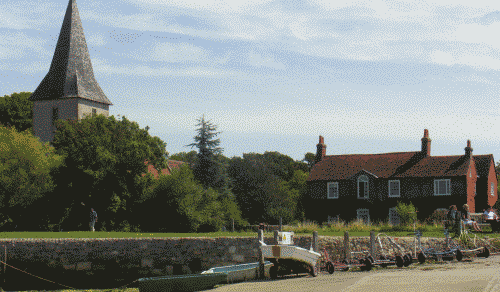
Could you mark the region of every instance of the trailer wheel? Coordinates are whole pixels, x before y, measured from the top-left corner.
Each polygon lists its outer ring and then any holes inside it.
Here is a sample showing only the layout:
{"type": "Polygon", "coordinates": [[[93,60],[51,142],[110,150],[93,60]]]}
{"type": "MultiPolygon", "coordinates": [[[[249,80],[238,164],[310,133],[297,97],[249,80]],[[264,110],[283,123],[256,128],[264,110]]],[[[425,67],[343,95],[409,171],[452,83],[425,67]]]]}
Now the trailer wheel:
{"type": "Polygon", "coordinates": [[[410,259],[409,259],[408,255],[404,255],[403,259],[403,263],[404,267],[408,267],[410,263],[410,259]]]}
{"type": "Polygon", "coordinates": [[[425,263],[426,259],[426,257],[421,251],[418,255],[418,260],[420,264],[421,264],[425,263]]]}
{"type": "Polygon", "coordinates": [[[343,271],[349,271],[350,267],[346,265],[348,265],[349,264],[347,260],[346,261],[345,259],[341,262],[345,265],[347,266],[341,270],[343,271]]]}
{"type": "Polygon", "coordinates": [[[398,255],[397,257],[396,255],[396,266],[400,268],[403,267],[404,263],[404,261],[402,257],[398,255]]]}
{"type": "Polygon", "coordinates": [[[488,258],[490,254],[490,253],[489,249],[486,247],[484,247],[483,250],[484,251],[480,253],[477,255],[481,257],[488,258]]]}
{"type": "Polygon", "coordinates": [[[317,262],[314,266],[310,266],[310,275],[314,277],[317,277],[319,273],[319,266],[317,262]]]}
{"type": "Polygon", "coordinates": [[[277,274],[278,268],[276,265],[273,265],[270,269],[270,277],[271,279],[275,279],[277,278],[277,274]]]}
{"type": "Polygon", "coordinates": [[[335,269],[333,263],[329,261],[329,263],[328,261],[326,265],[327,271],[330,273],[328,274],[333,274],[335,269]]]}
{"type": "Polygon", "coordinates": [[[457,261],[462,261],[463,257],[463,253],[459,250],[457,250],[457,252],[456,257],[457,261]]]}
{"type": "Polygon", "coordinates": [[[364,261],[365,265],[366,265],[365,267],[365,271],[370,271],[372,268],[372,261],[368,258],[367,257],[364,261]]]}

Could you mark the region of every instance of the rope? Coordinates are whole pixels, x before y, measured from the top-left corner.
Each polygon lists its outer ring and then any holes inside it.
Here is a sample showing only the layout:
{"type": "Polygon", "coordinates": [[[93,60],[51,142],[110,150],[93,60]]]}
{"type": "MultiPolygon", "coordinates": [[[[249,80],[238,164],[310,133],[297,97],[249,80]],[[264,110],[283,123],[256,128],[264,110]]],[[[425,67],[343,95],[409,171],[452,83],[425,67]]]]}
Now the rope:
{"type": "MultiPolygon", "coordinates": [[[[75,290],[79,290],[78,289],[73,287],[67,286],[63,284],[57,283],[53,281],[45,279],[27,272],[14,267],[8,264],[5,263],[7,262],[0,261],[0,263],[5,265],[22,272],[38,278],[42,280],[43,280],[56,284],[75,290]]],[[[134,281],[126,285],[119,287],[115,289],[119,289],[127,286],[133,284],[133,283],[139,281],[137,280],[134,281]]]]}
{"type": "Polygon", "coordinates": [[[3,264],[8,266],[12,268],[22,272],[38,278],[46,281],[50,282],[75,290],[77,290],[78,289],[68,286],[58,283],[57,283],[53,281],[42,278],[27,272],[14,267],[2,261],[0,261],[0,263],[4,263],[3,264]]]}

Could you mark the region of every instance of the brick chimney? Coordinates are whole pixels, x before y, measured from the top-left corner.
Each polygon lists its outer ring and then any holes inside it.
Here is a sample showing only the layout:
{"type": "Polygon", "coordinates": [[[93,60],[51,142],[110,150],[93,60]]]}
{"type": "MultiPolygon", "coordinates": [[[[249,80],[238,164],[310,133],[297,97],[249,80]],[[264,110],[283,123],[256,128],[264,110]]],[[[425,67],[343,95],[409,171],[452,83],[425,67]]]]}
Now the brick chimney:
{"type": "Polygon", "coordinates": [[[424,129],[424,137],[421,139],[422,143],[421,152],[424,157],[428,157],[432,155],[430,153],[431,151],[431,139],[429,138],[429,134],[428,129],[424,129]]]}
{"type": "Polygon", "coordinates": [[[319,136],[319,142],[317,145],[317,152],[315,158],[315,163],[321,161],[326,154],[326,146],[324,143],[324,138],[321,136],[319,136]]]}
{"type": "Polygon", "coordinates": [[[464,148],[465,152],[465,156],[468,158],[471,158],[472,157],[472,153],[473,149],[471,146],[471,141],[469,140],[467,140],[467,146],[468,147],[464,148]]]}

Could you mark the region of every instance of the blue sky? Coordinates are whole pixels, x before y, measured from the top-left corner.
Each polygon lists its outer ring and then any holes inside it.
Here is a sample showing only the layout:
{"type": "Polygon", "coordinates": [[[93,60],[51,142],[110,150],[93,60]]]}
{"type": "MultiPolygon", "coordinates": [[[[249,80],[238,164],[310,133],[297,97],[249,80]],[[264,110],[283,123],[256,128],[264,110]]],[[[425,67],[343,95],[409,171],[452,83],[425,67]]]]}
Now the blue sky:
{"type": "MultiPolygon", "coordinates": [[[[124,115],[166,142],[169,154],[192,149],[184,146],[194,142],[196,119],[203,115],[219,127],[222,146],[227,157],[253,152],[278,151],[300,161],[306,152],[315,152],[319,134],[324,136],[328,155],[343,154],[418,151],[425,127],[432,138],[431,155],[463,155],[467,139],[472,140],[473,154],[493,154],[496,160],[500,157],[500,125],[498,96],[500,91],[500,1],[312,1],[165,0],[77,0],[80,15],[96,78],[104,92],[114,105],[110,107],[110,115],[124,115]]],[[[34,91],[49,69],[68,0],[0,1],[0,96],[23,91],[34,91]]]]}

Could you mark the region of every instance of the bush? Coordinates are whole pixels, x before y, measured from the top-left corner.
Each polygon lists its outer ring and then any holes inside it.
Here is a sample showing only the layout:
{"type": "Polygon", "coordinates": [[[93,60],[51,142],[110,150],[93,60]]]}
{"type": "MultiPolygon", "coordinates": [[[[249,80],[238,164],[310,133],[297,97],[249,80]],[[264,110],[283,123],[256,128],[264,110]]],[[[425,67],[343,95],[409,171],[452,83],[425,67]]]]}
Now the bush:
{"type": "Polygon", "coordinates": [[[411,202],[410,203],[409,205],[406,204],[398,201],[398,205],[396,207],[396,212],[398,213],[400,220],[401,225],[406,225],[413,224],[417,217],[416,213],[417,209],[415,208],[411,202]]]}
{"type": "Polygon", "coordinates": [[[446,217],[448,213],[448,210],[435,210],[426,220],[425,218],[425,223],[429,225],[440,224],[442,221],[447,219],[446,217]]]}

